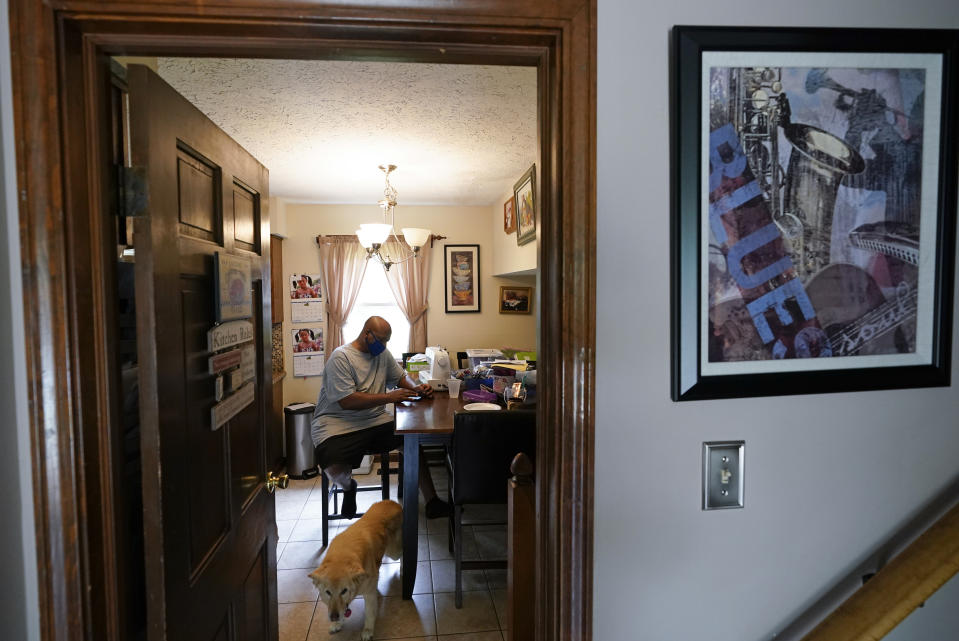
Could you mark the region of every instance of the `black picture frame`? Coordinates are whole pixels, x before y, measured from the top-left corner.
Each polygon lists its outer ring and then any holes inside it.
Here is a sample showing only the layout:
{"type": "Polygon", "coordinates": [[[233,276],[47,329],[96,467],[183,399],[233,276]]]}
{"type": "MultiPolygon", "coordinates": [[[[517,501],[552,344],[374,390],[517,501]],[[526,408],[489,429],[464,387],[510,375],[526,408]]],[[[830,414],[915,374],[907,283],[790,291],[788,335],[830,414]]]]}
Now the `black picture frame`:
{"type": "Polygon", "coordinates": [[[481,309],[480,281],[481,277],[480,260],[480,246],[476,244],[446,244],[444,248],[444,277],[445,313],[479,313],[481,309]]]}
{"type": "Polygon", "coordinates": [[[755,28],[676,26],[671,33],[671,197],[671,397],[675,401],[942,386],[950,383],[957,173],[957,30],[755,28]]]}

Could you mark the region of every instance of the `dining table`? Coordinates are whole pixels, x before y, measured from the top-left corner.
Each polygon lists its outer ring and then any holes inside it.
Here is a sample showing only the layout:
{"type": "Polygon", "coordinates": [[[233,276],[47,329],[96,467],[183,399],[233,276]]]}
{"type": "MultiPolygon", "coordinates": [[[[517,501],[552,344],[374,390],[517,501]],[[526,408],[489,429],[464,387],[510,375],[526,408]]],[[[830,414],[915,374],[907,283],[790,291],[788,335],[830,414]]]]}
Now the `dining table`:
{"type": "Polygon", "coordinates": [[[411,599],[417,571],[419,495],[419,446],[426,444],[449,444],[453,433],[455,413],[463,409],[467,402],[460,397],[450,398],[448,391],[435,391],[432,396],[413,401],[405,401],[394,404],[395,418],[395,433],[404,438],[403,455],[403,547],[401,564],[402,594],[403,599],[411,599]]]}

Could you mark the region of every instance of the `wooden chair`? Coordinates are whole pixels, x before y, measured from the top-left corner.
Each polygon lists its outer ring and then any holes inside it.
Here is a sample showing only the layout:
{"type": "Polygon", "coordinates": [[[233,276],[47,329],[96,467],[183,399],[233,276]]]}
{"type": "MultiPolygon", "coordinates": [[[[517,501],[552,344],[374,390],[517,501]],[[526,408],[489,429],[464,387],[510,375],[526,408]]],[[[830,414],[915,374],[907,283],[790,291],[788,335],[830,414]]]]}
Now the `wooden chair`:
{"type": "MultiPolygon", "coordinates": [[[[324,549],[329,543],[329,534],[328,527],[330,521],[340,520],[349,518],[339,513],[339,495],[343,493],[343,489],[334,484],[331,486],[327,475],[321,470],[322,483],[321,487],[323,495],[322,522],[322,540],[324,549]],[[333,502],[333,511],[331,514],[329,505],[331,498],[333,502]]],[[[379,472],[380,480],[380,485],[366,485],[357,487],[357,492],[381,491],[382,500],[388,500],[390,496],[390,488],[389,477],[390,473],[389,462],[389,450],[378,453],[382,459],[379,472]],[[386,461],[385,466],[382,461],[386,461]]],[[[362,516],[365,512],[357,512],[354,518],[362,516]]],[[[397,486],[402,487],[402,480],[397,486]]]]}
{"type": "Polygon", "coordinates": [[[455,601],[457,609],[462,607],[462,571],[469,570],[507,567],[506,560],[463,561],[462,538],[464,507],[471,504],[507,504],[511,462],[517,453],[524,452],[532,460],[535,456],[536,413],[532,409],[506,411],[469,411],[457,412],[454,417],[454,430],[447,459],[450,478],[449,491],[450,514],[449,531],[455,565],[455,601]]]}

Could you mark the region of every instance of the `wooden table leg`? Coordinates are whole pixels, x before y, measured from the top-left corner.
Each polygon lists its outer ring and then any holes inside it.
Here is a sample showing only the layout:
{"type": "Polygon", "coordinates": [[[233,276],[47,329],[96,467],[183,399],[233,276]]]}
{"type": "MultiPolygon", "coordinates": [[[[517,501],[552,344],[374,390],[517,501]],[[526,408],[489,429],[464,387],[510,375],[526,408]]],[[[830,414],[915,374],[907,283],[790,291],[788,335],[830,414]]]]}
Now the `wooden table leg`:
{"type": "Polygon", "coordinates": [[[402,599],[411,599],[416,576],[418,544],[418,516],[419,436],[414,434],[404,435],[403,481],[404,485],[403,508],[403,552],[401,564],[402,588],[402,599]]]}

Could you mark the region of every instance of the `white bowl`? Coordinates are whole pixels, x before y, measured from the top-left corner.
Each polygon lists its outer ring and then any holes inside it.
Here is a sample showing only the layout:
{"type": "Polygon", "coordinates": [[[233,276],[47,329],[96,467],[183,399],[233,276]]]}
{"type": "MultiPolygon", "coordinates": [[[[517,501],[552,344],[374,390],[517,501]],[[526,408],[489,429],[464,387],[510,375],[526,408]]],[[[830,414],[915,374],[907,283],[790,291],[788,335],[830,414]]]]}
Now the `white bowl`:
{"type": "Polygon", "coordinates": [[[488,410],[500,410],[501,408],[499,405],[492,403],[477,402],[479,403],[471,403],[464,406],[464,409],[469,411],[488,410]]]}

